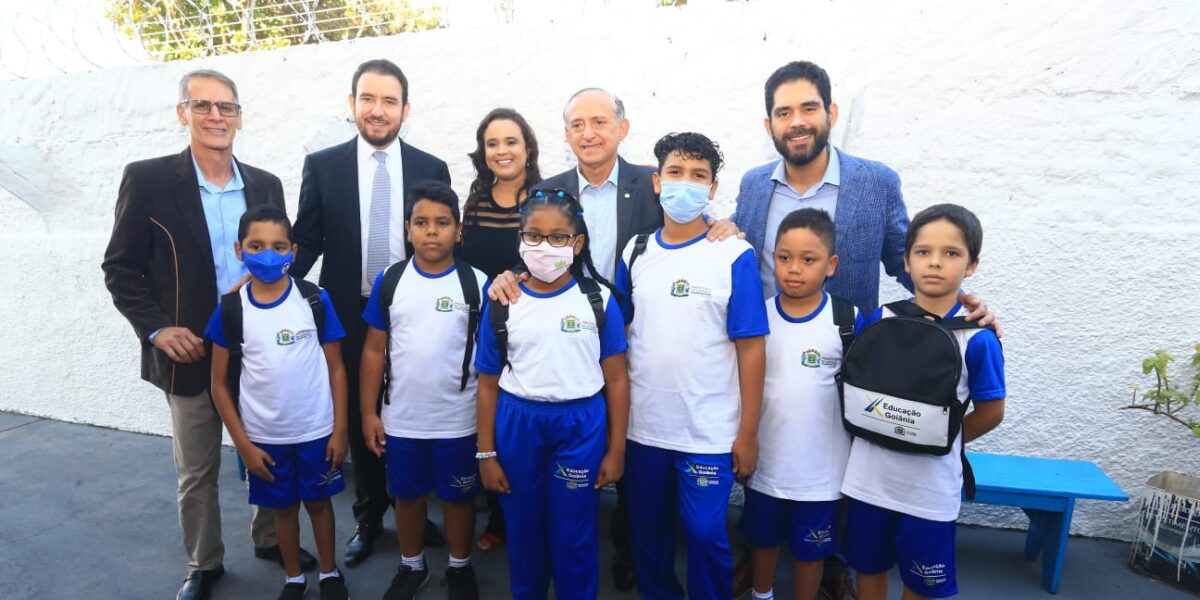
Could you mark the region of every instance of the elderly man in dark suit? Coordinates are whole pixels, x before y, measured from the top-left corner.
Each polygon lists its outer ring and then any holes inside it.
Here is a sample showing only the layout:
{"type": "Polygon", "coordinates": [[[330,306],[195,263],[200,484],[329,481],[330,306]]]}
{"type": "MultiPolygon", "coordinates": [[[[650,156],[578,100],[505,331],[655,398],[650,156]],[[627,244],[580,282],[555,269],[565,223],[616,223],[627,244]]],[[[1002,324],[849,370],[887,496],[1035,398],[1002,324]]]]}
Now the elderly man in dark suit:
{"type": "MultiPolygon", "coordinates": [[[[217,304],[219,294],[239,285],[247,272],[233,251],[239,219],[248,207],[265,204],[284,209],[282,185],[275,175],[239,162],[233,155],[233,141],[242,120],[235,82],[217,71],[200,70],[187,73],[180,81],[176,118],[190,131],[190,145],[181,153],[128,164],[120,185],[113,230],[102,266],[106,285],[118,310],[132,325],[141,345],[141,376],[165,392],[171,414],[174,457],[177,469],[179,517],[184,545],[189,557],[188,574],[177,597],[184,600],[207,599],[214,582],[224,574],[218,487],[222,425],[209,395],[210,369],[208,347],[200,335],[217,304]]],[[[270,509],[256,509],[252,529],[256,557],[281,562],[270,509]]],[[[302,561],[306,570],[315,567],[315,558],[302,550],[302,561]]]]}
{"type": "MultiPolygon", "coordinates": [[[[350,406],[349,439],[354,478],[356,531],[347,544],[345,563],[351,567],[367,559],[382,528],[382,519],[391,503],[387,490],[385,462],[368,450],[362,434],[358,375],[366,327],[361,315],[378,272],[410,255],[413,247],[405,237],[403,214],[406,189],[423,179],[451,183],[447,163],[400,140],[398,134],[408,114],[408,80],[399,67],[387,60],[377,59],[361,63],[353,75],[349,103],[360,134],[347,142],[315,152],[305,158],[298,213],[294,229],[298,251],[291,273],[304,278],[319,256],[324,256],[319,283],[326,290],[348,334],[341,347],[348,374],[350,406]]],[[[440,546],[445,542],[430,522],[426,531],[426,546],[440,546]]]]}

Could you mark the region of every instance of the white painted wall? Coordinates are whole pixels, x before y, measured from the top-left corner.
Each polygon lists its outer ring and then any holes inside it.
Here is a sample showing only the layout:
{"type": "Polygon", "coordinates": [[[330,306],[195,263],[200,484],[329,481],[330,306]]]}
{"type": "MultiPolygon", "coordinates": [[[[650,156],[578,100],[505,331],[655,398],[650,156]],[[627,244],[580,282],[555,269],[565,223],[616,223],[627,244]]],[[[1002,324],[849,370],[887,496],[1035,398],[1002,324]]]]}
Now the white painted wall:
{"type": "MultiPolygon", "coordinates": [[[[471,24],[440,31],[183,63],[140,66],[50,79],[0,82],[0,282],[0,311],[6,322],[0,334],[0,409],[157,434],[170,432],[162,394],[138,379],[137,348],[131,329],[112,306],[99,269],[122,167],[131,160],[181,151],[187,139],[172,114],[177,78],[199,65],[223,70],[239,82],[246,113],[237,156],[281,176],[294,215],[304,153],[351,136],[346,103],[350,73],[361,60],[384,56],[399,62],[410,77],[413,108],[405,139],[448,160],[460,194],[473,176],[467,157],[478,120],[493,106],[514,106],[531,120],[542,140],[544,173],[566,169],[570,153],[560,134],[562,103],[575,88],[605,85],[624,98],[633,127],[623,152],[631,160],[650,162],[652,143],[663,133],[694,128],[721,142],[728,160],[715,213],[729,213],[742,172],[775,156],[762,127],[765,76],[789,59],[810,59],[828,68],[845,115],[835,136],[850,153],[887,162],[901,174],[910,213],[937,202],[956,201],[977,211],[986,228],[982,265],[970,286],[996,309],[1004,325],[1010,399],[1005,424],[973,447],[979,450],[1093,460],[1133,493],[1149,475],[1165,468],[1200,474],[1200,443],[1181,428],[1147,415],[1117,412],[1140,377],[1140,358],[1159,346],[1181,354],[1200,337],[1200,297],[1196,286],[1200,256],[1200,7],[1185,1],[835,3],[762,1],[747,3],[697,2],[685,9],[628,9],[593,3],[540,20],[519,11],[514,26],[471,24]]],[[[1134,525],[1132,504],[1082,502],[1073,529],[1082,534],[1128,538],[1134,525]]],[[[964,521],[1023,527],[1020,511],[965,509],[964,521]]],[[[901,294],[892,283],[883,289],[885,301],[901,294]]]]}

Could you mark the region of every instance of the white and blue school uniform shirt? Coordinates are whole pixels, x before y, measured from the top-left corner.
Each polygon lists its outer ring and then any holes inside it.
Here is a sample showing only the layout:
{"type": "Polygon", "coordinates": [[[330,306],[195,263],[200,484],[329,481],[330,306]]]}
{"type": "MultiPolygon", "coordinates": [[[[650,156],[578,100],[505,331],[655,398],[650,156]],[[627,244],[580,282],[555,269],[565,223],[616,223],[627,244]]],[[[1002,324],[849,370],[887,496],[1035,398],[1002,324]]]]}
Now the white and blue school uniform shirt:
{"type": "MultiPolygon", "coordinates": [[[[931,521],[955,521],[959,514],[963,481],[961,460],[962,435],[961,430],[949,454],[942,456],[897,452],[860,438],[854,438],[842,486],[842,494],[872,505],[931,521]]],[[[999,341],[992,329],[969,329],[950,332],[956,337],[963,356],[963,374],[958,384],[958,399],[964,402],[969,398],[976,403],[1004,399],[1006,395],[1003,352],[999,341]]],[[[864,326],[883,318],[895,316],[885,307],[880,307],[866,321],[864,326]]],[[[956,304],[944,317],[965,316],[969,311],[956,304]]]]}
{"type": "Polygon", "coordinates": [[[627,438],[643,445],[689,453],[714,454],[730,453],[740,420],[740,393],[735,339],[766,335],[769,330],[754,251],[747,242],[734,238],[718,242],[705,241],[706,233],[681,244],[664,243],[660,228],[648,241],[645,252],[635,260],[632,273],[628,266],[636,238],[627,243],[618,266],[616,286],[628,299],[632,290],[632,307],[624,306],[630,324],[628,357],[631,392],[631,406],[627,438]]]}
{"type": "Polygon", "coordinates": [[[775,498],[806,502],[838,500],[841,496],[841,486],[850,450],[851,437],[843,426],[837,380],[843,357],[843,344],[833,317],[833,303],[829,293],[823,293],[821,303],[811,314],[797,318],[785,314],[778,295],[766,301],[770,332],[766,340],[766,373],[761,417],[758,434],[759,458],[756,470],[747,483],[749,488],[775,498]]]}
{"type": "MultiPolygon", "coordinates": [[[[289,277],[289,287],[279,299],[268,304],[259,304],[251,296],[253,281],[241,288],[243,332],[240,390],[237,400],[244,429],[251,442],[278,445],[302,443],[322,438],[332,433],[334,423],[333,400],[328,368],[322,345],[346,337],[325,289],[320,292],[325,314],[324,328],[318,332],[310,306],[289,277]]],[[[228,348],[219,305],[206,327],[205,335],[220,347],[228,348]]]]}
{"type": "MultiPolygon", "coordinates": [[[[386,270],[378,275],[362,316],[370,327],[389,332],[390,374],[389,403],[382,406],[381,419],[387,436],[416,439],[448,439],[469,436],[476,432],[475,396],[477,381],[473,368],[469,374],[466,388],[460,390],[463,359],[466,348],[469,312],[455,266],[436,274],[423,272],[413,260],[405,270],[397,284],[391,307],[382,307],[380,286],[386,270]]],[[[481,299],[486,299],[486,274],[474,269],[481,299]]]]}
{"type": "Polygon", "coordinates": [[[592,397],[601,391],[605,384],[600,364],[603,359],[626,351],[623,318],[619,307],[608,288],[600,287],[605,308],[605,325],[602,331],[598,328],[592,307],[586,295],[579,290],[577,281],[573,279],[566,286],[550,294],[538,293],[521,284],[522,300],[509,306],[507,355],[511,368],[501,364],[495,335],[490,323],[490,304],[483,310],[475,365],[480,373],[500,376],[499,385],[503,391],[526,400],[549,402],[560,402],[592,397]]]}

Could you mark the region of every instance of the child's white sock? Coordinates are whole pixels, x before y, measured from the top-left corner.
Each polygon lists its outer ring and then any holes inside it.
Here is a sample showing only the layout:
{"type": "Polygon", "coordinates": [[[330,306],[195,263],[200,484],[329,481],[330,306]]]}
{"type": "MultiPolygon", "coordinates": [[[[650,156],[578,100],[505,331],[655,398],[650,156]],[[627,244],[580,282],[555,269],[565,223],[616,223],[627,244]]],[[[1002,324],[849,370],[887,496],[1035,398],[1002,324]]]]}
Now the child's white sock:
{"type": "Polygon", "coordinates": [[[757,590],[753,591],[753,598],[756,600],[773,600],[773,588],[764,593],[759,593],[757,590]]]}
{"type": "Polygon", "coordinates": [[[319,580],[323,581],[328,578],[340,576],[340,572],[338,568],[335,567],[333,571],[328,573],[319,573],[319,580]]]}
{"type": "Polygon", "coordinates": [[[457,558],[452,555],[449,556],[448,566],[451,568],[462,568],[468,566],[470,563],[470,556],[463,558],[457,558]]]}
{"type": "Polygon", "coordinates": [[[289,577],[285,575],[285,585],[293,583],[305,584],[306,582],[305,576],[302,574],[295,577],[289,577]]]}
{"type": "Polygon", "coordinates": [[[402,564],[409,567],[415,571],[422,571],[426,569],[426,566],[423,551],[421,553],[413,557],[402,556],[402,564]]]}

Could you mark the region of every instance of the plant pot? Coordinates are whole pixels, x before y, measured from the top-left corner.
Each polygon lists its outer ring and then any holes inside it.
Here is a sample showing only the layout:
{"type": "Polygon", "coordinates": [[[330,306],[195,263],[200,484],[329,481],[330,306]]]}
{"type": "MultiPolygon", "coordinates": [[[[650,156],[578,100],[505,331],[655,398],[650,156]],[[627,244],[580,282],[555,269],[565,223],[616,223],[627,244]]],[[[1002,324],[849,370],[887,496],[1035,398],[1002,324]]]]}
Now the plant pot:
{"type": "Polygon", "coordinates": [[[1200,594],[1200,478],[1173,472],[1161,472],[1149,478],[1140,504],[1137,529],[1130,556],[1130,568],[1138,573],[1161,581],[1194,594],[1200,594]]]}

